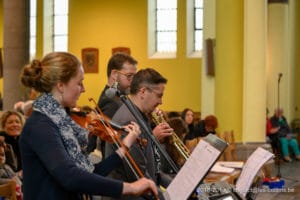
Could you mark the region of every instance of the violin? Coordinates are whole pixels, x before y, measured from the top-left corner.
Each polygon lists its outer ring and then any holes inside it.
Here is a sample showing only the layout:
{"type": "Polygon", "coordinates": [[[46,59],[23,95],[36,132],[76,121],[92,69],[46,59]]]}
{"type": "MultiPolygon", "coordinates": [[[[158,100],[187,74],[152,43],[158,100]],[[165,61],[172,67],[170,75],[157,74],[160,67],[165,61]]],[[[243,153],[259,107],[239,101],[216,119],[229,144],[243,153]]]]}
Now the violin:
{"type": "Polygon", "coordinates": [[[87,117],[89,116],[87,116],[88,114],[84,112],[78,111],[70,111],[70,117],[78,124],[83,128],[86,128],[87,130],[88,126],[88,121],[87,117]]]}
{"type": "Polygon", "coordinates": [[[102,117],[100,117],[94,114],[77,111],[71,111],[70,114],[71,118],[78,124],[82,127],[88,130],[91,135],[95,135],[101,138],[101,139],[110,143],[113,143],[112,139],[110,135],[111,134],[115,134],[115,137],[120,137],[121,133],[121,130],[127,132],[127,130],[120,126],[114,123],[115,124],[111,125],[113,128],[114,126],[113,133],[107,134],[108,131],[112,131],[102,124],[105,123],[110,122],[110,121],[102,119],[102,117]]]}
{"type": "MultiPolygon", "coordinates": [[[[123,148],[128,149],[121,141],[120,138],[120,131],[118,131],[114,130],[108,121],[106,121],[107,119],[104,120],[103,116],[102,117],[97,115],[93,117],[89,114],[82,112],[75,111],[71,111],[70,114],[71,118],[82,127],[87,129],[90,133],[98,136],[103,140],[107,142],[114,143],[117,147],[118,148],[125,147],[123,148]]],[[[134,162],[134,161],[128,153],[128,151],[126,151],[125,155],[125,159],[129,161],[131,166],[134,162]]],[[[137,177],[143,177],[142,173],[139,169],[138,172],[134,172],[137,177]]],[[[133,164],[134,165],[138,166],[134,164],[133,164]]]]}
{"type": "MultiPolygon", "coordinates": [[[[93,98],[89,98],[89,101],[93,101],[96,107],[94,114],[89,113],[89,114],[82,112],[70,112],[71,118],[81,126],[84,128],[88,129],[90,133],[99,136],[103,140],[115,144],[117,148],[122,148],[126,149],[124,157],[125,162],[127,163],[137,179],[144,177],[143,173],[134,160],[128,151],[128,147],[125,146],[120,139],[121,131],[129,132],[125,128],[113,122],[106,116],[102,112],[98,106],[93,98]]],[[[145,146],[148,142],[144,140],[137,137],[137,141],[140,146],[145,146]]],[[[155,200],[159,198],[154,195],[155,200]]]]}
{"type": "MultiPolygon", "coordinates": [[[[89,113],[78,111],[71,111],[70,114],[71,118],[78,124],[82,127],[88,130],[90,134],[95,135],[101,138],[101,139],[110,143],[113,143],[113,140],[112,140],[110,135],[107,134],[107,131],[111,131],[106,129],[108,128],[104,126],[103,123],[107,125],[108,122],[111,127],[112,127],[114,131],[115,137],[121,137],[122,130],[123,131],[127,133],[128,133],[128,130],[123,127],[124,126],[119,125],[111,120],[106,116],[104,115],[105,120],[102,117],[98,116],[92,116],[94,115],[89,113]]],[[[146,147],[147,143],[147,139],[143,138],[137,138],[136,141],[140,148],[146,147]]]]}

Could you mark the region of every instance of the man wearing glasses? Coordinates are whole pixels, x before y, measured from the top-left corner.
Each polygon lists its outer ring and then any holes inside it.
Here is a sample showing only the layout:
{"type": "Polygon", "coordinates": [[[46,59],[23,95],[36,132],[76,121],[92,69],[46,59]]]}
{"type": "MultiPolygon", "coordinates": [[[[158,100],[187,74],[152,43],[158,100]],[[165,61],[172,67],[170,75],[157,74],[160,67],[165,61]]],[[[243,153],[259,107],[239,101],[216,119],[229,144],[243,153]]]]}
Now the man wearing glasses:
{"type": "Polygon", "coordinates": [[[129,92],[131,82],[134,75],[136,74],[138,62],[131,56],[125,53],[118,52],[113,55],[110,59],[107,66],[107,73],[108,81],[101,94],[98,101],[98,105],[104,114],[110,118],[112,118],[116,111],[122,103],[118,95],[112,96],[108,96],[106,91],[112,87],[116,87],[121,94],[127,95],[129,92]]]}
{"type": "MultiPolygon", "coordinates": [[[[152,130],[152,134],[155,135],[154,127],[153,131],[151,125],[150,115],[158,106],[162,104],[162,100],[167,80],[159,73],[153,69],[148,68],[140,70],[135,74],[131,83],[130,90],[129,99],[132,105],[139,114],[142,121],[148,126],[148,130],[152,130]]],[[[145,177],[150,178],[159,186],[167,187],[171,180],[170,176],[162,172],[160,168],[160,155],[157,147],[154,142],[150,139],[148,134],[142,128],[141,132],[140,139],[147,141],[144,145],[137,143],[131,146],[129,152],[143,173],[145,177]]],[[[132,121],[141,122],[135,118],[129,109],[126,104],[122,104],[113,117],[112,120],[120,125],[125,125],[132,121]]],[[[131,182],[135,181],[137,178],[125,161],[123,165],[119,167],[110,174],[113,178],[124,180],[131,182]]],[[[106,143],[106,156],[109,156],[113,152],[115,148],[113,144],[106,143]]],[[[166,122],[164,125],[164,131],[169,132],[163,135],[167,136],[171,135],[172,130],[166,122]]],[[[136,199],[133,197],[128,197],[128,199],[136,199]]]]}
{"type": "MultiPolygon", "coordinates": [[[[117,89],[120,93],[125,95],[129,93],[129,89],[133,76],[136,74],[138,62],[131,56],[125,53],[119,52],[113,54],[109,60],[107,66],[107,73],[108,81],[101,93],[98,100],[98,105],[101,110],[106,117],[112,118],[115,113],[122,104],[122,102],[118,95],[111,96],[107,95],[109,90],[113,89],[116,91],[117,89]]],[[[89,138],[88,152],[93,152],[97,145],[97,136],[93,135],[89,138]]],[[[102,156],[104,159],[105,149],[105,141],[101,141],[100,146],[101,144],[101,150],[102,156]]]]}

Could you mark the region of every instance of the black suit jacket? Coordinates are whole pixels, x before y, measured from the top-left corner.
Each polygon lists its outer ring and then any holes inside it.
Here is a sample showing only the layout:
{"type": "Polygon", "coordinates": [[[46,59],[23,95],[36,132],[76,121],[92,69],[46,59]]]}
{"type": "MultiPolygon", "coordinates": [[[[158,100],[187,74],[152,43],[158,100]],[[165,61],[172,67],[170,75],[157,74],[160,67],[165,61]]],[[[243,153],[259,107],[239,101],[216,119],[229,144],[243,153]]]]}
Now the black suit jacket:
{"type": "MultiPolygon", "coordinates": [[[[154,154],[154,150],[152,144],[151,139],[149,139],[147,134],[142,130],[140,137],[147,140],[147,144],[142,147],[136,143],[132,145],[129,152],[132,157],[143,173],[145,177],[150,178],[159,185],[166,187],[171,181],[171,177],[161,172],[158,175],[156,172],[156,166],[157,164],[155,160],[154,154]],[[160,182],[158,183],[157,181],[160,176],[160,182]]],[[[137,178],[132,171],[128,165],[123,158],[123,165],[115,169],[110,175],[111,177],[122,180],[128,182],[132,182],[137,180],[137,178]]],[[[124,103],[118,110],[112,119],[115,122],[121,125],[127,125],[132,121],[136,121],[134,117],[124,103]]],[[[106,143],[106,149],[105,147],[106,155],[108,156],[115,151],[115,146],[112,144],[106,143]]],[[[127,199],[145,199],[142,197],[132,197],[132,196],[127,199]]],[[[144,119],[151,129],[149,121],[147,121],[147,117],[143,115],[144,119]]],[[[160,199],[163,199],[161,191],[160,193],[160,199]]]]}
{"type": "MultiPolygon", "coordinates": [[[[111,119],[115,113],[119,108],[122,104],[120,97],[116,96],[112,98],[107,97],[105,93],[108,88],[109,90],[109,86],[107,84],[102,91],[100,95],[97,103],[99,108],[101,109],[102,113],[111,119]]],[[[87,148],[87,152],[92,152],[97,146],[97,136],[95,135],[91,135],[89,138],[89,143],[87,148]]],[[[105,141],[103,141],[101,140],[100,146],[103,158],[104,156],[105,158],[105,141]]]]}

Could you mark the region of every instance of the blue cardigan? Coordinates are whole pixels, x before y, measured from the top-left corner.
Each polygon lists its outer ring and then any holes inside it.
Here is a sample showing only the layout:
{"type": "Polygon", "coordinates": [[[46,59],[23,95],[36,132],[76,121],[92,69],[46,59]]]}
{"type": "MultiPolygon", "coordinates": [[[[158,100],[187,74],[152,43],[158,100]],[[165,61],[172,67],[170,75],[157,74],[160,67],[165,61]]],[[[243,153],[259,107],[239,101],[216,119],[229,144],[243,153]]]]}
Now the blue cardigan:
{"type": "Polygon", "coordinates": [[[90,173],[79,168],[75,164],[70,158],[65,148],[57,126],[46,116],[38,112],[34,111],[31,116],[27,119],[22,131],[19,142],[20,144],[23,172],[23,186],[24,200],[54,200],[81,199],[81,194],[85,194],[109,196],[119,198],[121,195],[123,187],[123,183],[121,181],[105,177],[112,170],[117,166],[121,164],[121,158],[115,153],[111,156],[98,164],[95,167],[94,173],[90,173]]]}

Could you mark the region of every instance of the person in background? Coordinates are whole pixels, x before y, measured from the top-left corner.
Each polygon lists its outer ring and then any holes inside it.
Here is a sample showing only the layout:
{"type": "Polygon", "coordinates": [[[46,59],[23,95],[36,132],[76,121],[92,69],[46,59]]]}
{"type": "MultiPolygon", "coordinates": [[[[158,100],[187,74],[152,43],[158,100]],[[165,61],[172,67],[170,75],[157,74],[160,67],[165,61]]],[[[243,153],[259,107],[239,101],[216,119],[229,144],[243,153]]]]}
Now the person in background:
{"type": "Polygon", "coordinates": [[[33,101],[38,95],[38,93],[32,88],[30,88],[29,95],[29,99],[25,101],[19,101],[15,103],[13,109],[18,112],[22,114],[25,118],[25,119],[30,116],[30,115],[32,111],[32,105],[33,101]]]}
{"type": "MultiPolygon", "coordinates": [[[[166,137],[163,143],[165,146],[166,150],[170,156],[174,161],[179,169],[180,168],[181,168],[185,162],[185,159],[182,154],[177,148],[174,143],[174,138],[171,136],[167,137],[166,137]]],[[[188,128],[186,124],[182,118],[180,117],[171,117],[168,121],[168,123],[173,130],[174,130],[173,134],[177,134],[177,139],[181,140],[177,143],[183,142],[181,143],[184,144],[183,141],[188,131],[188,128]]],[[[171,170],[170,170],[168,165],[161,165],[166,168],[163,170],[169,173],[170,173],[171,170]]]]}
{"type": "Polygon", "coordinates": [[[188,132],[185,139],[184,140],[188,139],[192,139],[195,138],[196,133],[194,132],[197,131],[195,127],[194,118],[194,114],[193,110],[189,108],[185,108],[181,113],[181,117],[185,122],[186,123],[188,128],[188,132]]]}
{"type": "MultiPolygon", "coordinates": [[[[180,114],[177,112],[165,112],[161,110],[157,107],[151,114],[152,125],[151,125],[153,129],[153,135],[157,138],[161,138],[162,139],[158,139],[161,145],[166,151],[177,166],[178,170],[183,165],[185,160],[184,158],[176,147],[174,143],[174,142],[178,143],[177,139],[183,143],[183,139],[188,131],[187,128],[186,124],[182,118],[181,120],[180,114]],[[171,136],[164,137],[163,131],[162,129],[160,133],[158,133],[158,134],[154,132],[155,130],[155,126],[158,127],[164,127],[162,126],[170,127],[172,132],[171,136]],[[157,126],[158,124],[161,126],[157,126]],[[155,135],[160,135],[160,137],[159,136],[155,135]]],[[[161,167],[162,171],[174,177],[176,174],[164,158],[162,155],[161,163],[161,167]]],[[[170,130],[166,129],[164,131],[167,132],[170,130]]]]}
{"type": "Polygon", "coordinates": [[[2,130],[0,134],[0,135],[4,136],[6,144],[10,145],[12,150],[12,151],[6,153],[7,164],[16,172],[21,172],[22,169],[21,156],[19,145],[19,139],[24,123],[24,118],[22,114],[16,111],[6,111],[2,114],[1,119],[1,124],[2,130]]]}
{"type": "Polygon", "coordinates": [[[171,111],[167,113],[167,118],[169,119],[174,118],[178,118],[179,117],[180,119],[181,115],[179,112],[175,111],[171,111]]]}
{"type": "Polygon", "coordinates": [[[270,110],[266,109],[266,136],[270,139],[271,145],[273,152],[277,158],[281,154],[280,149],[280,145],[279,138],[278,134],[277,134],[280,128],[279,126],[275,127],[273,127],[269,116],[268,117],[269,111],[270,110]]]}
{"type": "Polygon", "coordinates": [[[6,157],[5,153],[8,146],[5,142],[5,138],[2,136],[0,136],[0,185],[3,184],[5,184],[12,180],[16,182],[16,193],[17,199],[22,199],[22,192],[21,188],[22,184],[21,177],[19,177],[18,173],[15,173],[11,167],[6,163],[6,157]]]}
{"type": "MultiPolygon", "coordinates": [[[[119,96],[113,94],[113,90],[115,92],[117,90],[123,95],[127,95],[129,92],[131,82],[134,75],[136,74],[138,62],[131,56],[125,53],[119,52],[113,54],[109,60],[107,66],[107,83],[103,89],[99,97],[98,102],[98,106],[106,117],[112,118],[115,113],[122,104],[122,102],[119,96]],[[110,94],[108,90],[112,90],[110,94]]],[[[95,136],[92,136],[89,142],[89,148],[91,152],[96,148],[97,140],[95,136]]],[[[101,140],[101,151],[104,158],[105,154],[105,141],[101,140]]]]}
{"type": "Polygon", "coordinates": [[[33,100],[26,100],[28,101],[23,102],[25,101],[20,101],[14,104],[14,110],[22,114],[25,118],[25,119],[30,116],[30,115],[32,111],[32,106],[33,100]]]}
{"type": "MultiPolygon", "coordinates": [[[[156,128],[164,129],[166,133],[160,132],[165,137],[172,135],[173,128],[172,130],[167,123],[159,123],[154,129],[151,125],[151,114],[158,106],[162,104],[162,100],[167,80],[162,75],[152,68],[147,68],[138,71],[134,76],[130,88],[129,100],[139,116],[137,120],[126,104],[122,104],[113,117],[112,120],[120,125],[128,123],[130,121],[143,121],[150,131],[152,130],[153,135],[156,128]]],[[[161,157],[158,148],[144,129],[143,128],[140,137],[141,140],[147,141],[146,143],[140,144],[135,143],[132,147],[129,152],[145,176],[152,179],[158,186],[162,186],[166,188],[171,181],[171,177],[161,171],[161,157]]],[[[136,177],[130,167],[124,161],[122,166],[115,169],[110,175],[115,178],[130,182],[136,180],[136,177]]],[[[112,144],[106,143],[106,156],[107,156],[114,152],[116,147],[112,144]]],[[[160,198],[163,198],[160,190],[159,189],[160,198]]],[[[133,197],[128,197],[128,199],[136,199],[133,197]]],[[[164,137],[155,136],[158,139],[164,137]]]]}
{"type": "Polygon", "coordinates": [[[0,185],[4,183],[10,179],[14,179],[19,185],[21,185],[21,181],[17,174],[14,172],[10,166],[6,164],[5,149],[5,147],[1,145],[0,146],[0,176],[1,182],[0,180],[0,185]]]}
{"type": "Polygon", "coordinates": [[[216,134],[216,129],[218,126],[218,122],[217,118],[213,115],[209,115],[205,117],[203,121],[202,119],[197,126],[197,130],[200,130],[195,133],[197,133],[196,137],[204,137],[208,135],[209,134],[216,134]]]}
{"type": "Polygon", "coordinates": [[[0,111],[4,110],[3,109],[3,102],[2,93],[0,91],[0,111]]]}
{"type": "Polygon", "coordinates": [[[198,132],[196,125],[194,121],[194,114],[193,110],[189,108],[185,108],[181,113],[181,117],[184,121],[186,124],[188,128],[188,131],[183,141],[184,141],[184,143],[190,151],[191,153],[199,141],[199,138],[196,136],[198,135],[197,130],[198,132]]]}
{"type": "Polygon", "coordinates": [[[281,108],[276,108],[274,112],[274,114],[270,119],[273,128],[274,127],[279,127],[279,130],[275,133],[273,134],[277,134],[281,145],[281,149],[283,156],[284,161],[289,162],[293,161],[292,160],[290,156],[289,147],[291,147],[296,159],[296,160],[300,160],[300,153],[298,143],[288,124],[286,119],[284,115],[283,114],[283,109],[281,108]]]}
{"type": "MultiPolygon", "coordinates": [[[[201,138],[205,137],[209,134],[216,134],[216,131],[215,131],[218,126],[218,122],[216,117],[213,115],[208,115],[202,120],[200,120],[200,122],[194,125],[193,126],[193,131],[191,134],[189,133],[186,138],[185,142],[190,151],[194,151],[193,150],[201,138]]],[[[186,122],[189,123],[189,122],[190,121],[186,122]]]]}
{"type": "Polygon", "coordinates": [[[89,159],[85,150],[88,142],[88,131],[76,123],[69,115],[69,110],[75,107],[78,99],[85,90],[83,83],[84,77],[84,73],[83,68],[79,60],[72,54],[65,52],[53,52],[46,55],[40,60],[35,59],[23,68],[21,76],[21,81],[23,85],[29,88],[33,88],[41,94],[33,103],[33,111],[29,118],[27,119],[20,137],[20,144],[23,167],[23,182],[24,200],[46,199],[69,200],[83,199],[81,194],[110,196],[119,198],[123,195],[141,195],[146,192],[151,191],[157,195],[157,190],[153,181],[145,178],[142,178],[134,182],[130,183],[105,177],[112,169],[120,164],[127,150],[133,144],[140,133],[140,130],[136,123],[131,122],[125,127],[128,132],[127,136],[122,140],[123,145],[114,152],[108,158],[97,164],[93,165],[89,159]]]}
{"type": "Polygon", "coordinates": [[[183,142],[184,138],[185,138],[187,133],[188,133],[188,129],[187,125],[181,117],[173,117],[168,119],[168,124],[169,124],[171,128],[173,128],[174,131],[182,142],[183,142]]]}

